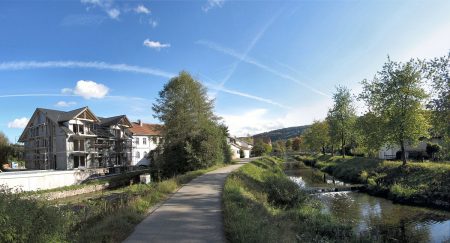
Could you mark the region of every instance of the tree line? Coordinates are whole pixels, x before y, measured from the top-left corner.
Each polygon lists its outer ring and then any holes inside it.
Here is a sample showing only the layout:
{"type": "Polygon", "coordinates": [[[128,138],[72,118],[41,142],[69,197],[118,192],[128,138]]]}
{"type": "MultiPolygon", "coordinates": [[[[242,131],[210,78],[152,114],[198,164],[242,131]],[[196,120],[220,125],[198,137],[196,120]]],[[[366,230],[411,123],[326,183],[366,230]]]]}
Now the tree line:
{"type": "Polygon", "coordinates": [[[366,79],[361,82],[363,89],[359,95],[352,95],[350,89],[343,86],[338,86],[333,96],[334,105],[329,110],[326,119],[319,121],[315,121],[303,136],[305,147],[312,152],[332,153],[339,152],[344,158],[346,154],[359,154],[371,157],[375,157],[382,146],[398,146],[401,161],[406,164],[406,147],[415,145],[421,140],[428,138],[436,138],[440,140],[439,144],[427,144],[427,153],[434,159],[450,159],[450,53],[446,56],[429,60],[422,60],[412,59],[406,62],[396,62],[389,59],[370,81],[366,79]],[[355,100],[363,101],[367,110],[360,116],[356,115],[355,100]]]}

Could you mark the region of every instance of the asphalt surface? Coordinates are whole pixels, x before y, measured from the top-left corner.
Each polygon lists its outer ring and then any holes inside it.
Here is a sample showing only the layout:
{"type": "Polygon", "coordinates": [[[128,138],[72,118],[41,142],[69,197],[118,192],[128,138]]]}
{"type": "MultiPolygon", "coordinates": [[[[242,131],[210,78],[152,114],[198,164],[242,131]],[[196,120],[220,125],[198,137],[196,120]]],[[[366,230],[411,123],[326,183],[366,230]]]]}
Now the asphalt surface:
{"type": "Polygon", "coordinates": [[[124,242],[128,243],[135,242],[225,242],[222,214],[221,197],[222,189],[227,176],[231,172],[249,161],[249,159],[242,159],[240,163],[215,170],[198,177],[184,186],[139,224],[134,231],[124,242]]]}

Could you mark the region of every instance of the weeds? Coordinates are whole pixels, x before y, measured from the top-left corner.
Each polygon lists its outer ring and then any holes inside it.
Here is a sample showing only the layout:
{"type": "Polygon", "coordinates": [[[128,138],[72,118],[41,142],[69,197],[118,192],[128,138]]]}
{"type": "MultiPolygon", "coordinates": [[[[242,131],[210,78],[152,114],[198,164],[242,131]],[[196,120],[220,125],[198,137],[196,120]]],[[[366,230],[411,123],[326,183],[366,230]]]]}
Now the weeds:
{"type": "Polygon", "coordinates": [[[229,176],[225,184],[223,195],[224,219],[226,235],[230,242],[294,242],[298,241],[309,242],[323,242],[342,241],[346,239],[353,239],[351,227],[340,224],[328,215],[321,213],[321,204],[299,190],[298,186],[282,173],[280,160],[266,157],[247,164],[229,176]]]}

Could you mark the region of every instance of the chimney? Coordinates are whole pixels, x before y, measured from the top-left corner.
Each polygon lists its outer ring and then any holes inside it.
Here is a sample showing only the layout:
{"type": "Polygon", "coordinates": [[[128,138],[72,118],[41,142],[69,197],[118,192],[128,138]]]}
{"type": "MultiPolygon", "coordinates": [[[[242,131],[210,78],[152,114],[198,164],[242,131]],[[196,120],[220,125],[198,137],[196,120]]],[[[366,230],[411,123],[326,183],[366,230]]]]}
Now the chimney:
{"type": "Polygon", "coordinates": [[[141,126],[142,126],[142,122],[139,118],[137,121],[137,123],[141,126]]]}

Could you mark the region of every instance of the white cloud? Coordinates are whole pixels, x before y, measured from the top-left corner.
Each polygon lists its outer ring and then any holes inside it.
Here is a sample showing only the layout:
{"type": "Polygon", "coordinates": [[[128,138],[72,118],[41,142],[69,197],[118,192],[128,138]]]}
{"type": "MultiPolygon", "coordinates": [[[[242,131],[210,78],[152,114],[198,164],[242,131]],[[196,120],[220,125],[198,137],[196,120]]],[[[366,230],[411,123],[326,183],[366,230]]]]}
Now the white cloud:
{"type": "Polygon", "coordinates": [[[142,14],[140,13],[145,14],[150,14],[150,10],[146,7],[143,5],[139,5],[133,10],[137,13],[142,14]]]}
{"type": "Polygon", "coordinates": [[[99,99],[103,98],[108,94],[109,90],[109,88],[102,84],[97,83],[93,81],[86,80],[79,80],[73,92],[75,95],[79,95],[86,99],[94,98],[99,99]]]}
{"type": "Polygon", "coordinates": [[[120,10],[114,6],[114,1],[112,0],[81,0],[81,3],[84,4],[88,5],[88,10],[91,8],[95,7],[99,7],[101,9],[105,12],[106,12],[109,17],[113,19],[118,19],[118,18],[120,14],[120,10]]]}
{"type": "Polygon", "coordinates": [[[103,98],[108,95],[109,89],[109,88],[102,84],[97,83],[93,81],[85,80],[79,80],[73,90],[72,89],[66,88],[62,89],[63,93],[67,94],[71,92],[75,95],[80,96],[86,99],[90,99],[92,98],[99,99],[103,98]]]}
{"type": "Polygon", "coordinates": [[[267,109],[254,109],[246,112],[234,114],[222,114],[219,116],[223,117],[225,123],[229,128],[231,134],[238,136],[245,136],[249,134],[253,135],[259,133],[282,128],[294,126],[307,125],[311,124],[315,120],[320,120],[325,119],[329,108],[330,108],[333,102],[329,99],[323,99],[322,101],[309,105],[305,105],[289,110],[284,114],[279,116],[274,116],[269,113],[267,109]]]}
{"type": "Polygon", "coordinates": [[[223,119],[225,123],[229,128],[230,134],[238,136],[245,136],[250,133],[251,135],[275,129],[282,128],[283,124],[281,120],[268,117],[266,109],[254,109],[249,111],[237,114],[222,114],[220,115],[223,119]]]}
{"type": "Polygon", "coordinates": [[[28,123],[29,119],[25,117],[21,117],[23,118],[17,118],[12,121],[8,123],[8,128],[18,128],[22,129],[25,128],[28,123]]]}
{"type": "Polygon", "coordinates": [[[112,9],[106,10],[107,13],[110,18],[114,19],[118,19],[119,15],[120,15],[120,11],[118,9],[114,8],[112,9]]]}
{"type": "Polygon", "coordinates": [[[156,49],[158,50],[162,48],[166,48],[170,47],[170,44],[166,43],[165,44],[161,43],[158,41],[152,41],[148,39],[146,39],[143,43],[143,45],[148,47],[151,48],[156,49]]]}
{"type": "Polygon", "coordinates": [[[93,62],[67,61],[46,61],[42,62],[32,61],[20,61],[18,62],[4,62],[0,63],[0,70],[21,70],[28,69],[51,68],[91,68],[103,70],[109,70],[121,72],[131,72],[145,74],[153,75],[162,77],[169,78],[176,76],[176,74],[171,73],[156,69],[152,68],[143,67],[124,64],[113,64],[102,62],[93,61],[93,62]]]}
{"type": "Polygon", "coordinates": [[[206,4],[202,6],[202,10],[205,12],[207,12],[212,9],[217,7],[221,8],[224,5],[225,1],[226,0],[207,0],[206,4]]]}
{"type": "Polygon", "coordinates": [[[65,102],[67,101],[60,101],[56,103],[55,106],[60,107],[68,107],[76,105],[77,103],[73,101],[65,102]]]}

